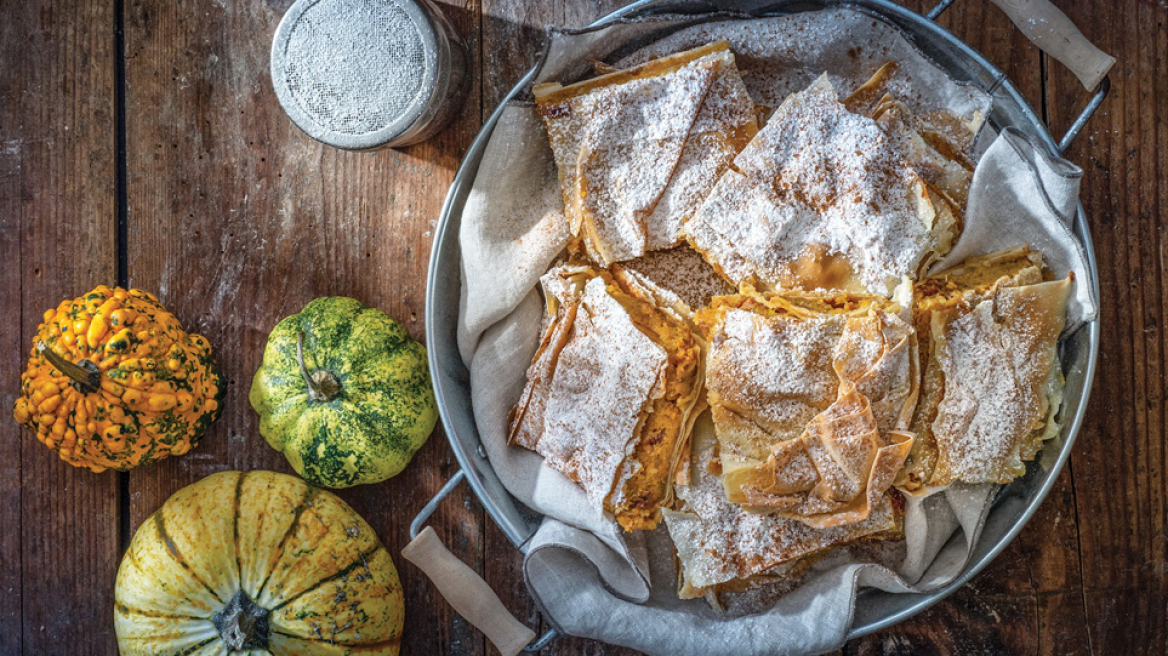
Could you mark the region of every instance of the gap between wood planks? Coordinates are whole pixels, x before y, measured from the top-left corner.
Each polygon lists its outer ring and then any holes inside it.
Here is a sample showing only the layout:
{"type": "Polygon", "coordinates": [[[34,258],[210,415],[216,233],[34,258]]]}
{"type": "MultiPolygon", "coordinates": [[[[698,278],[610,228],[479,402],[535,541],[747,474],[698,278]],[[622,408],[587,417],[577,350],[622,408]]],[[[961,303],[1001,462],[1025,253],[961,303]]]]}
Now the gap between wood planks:
{"type": "MultiPolygon", "coordinates": [[[[115,70],[114,74],[115,134],[115,205],[117,214],[116,221],[116,266],[117,284],[126,289],[130,288],[128,268],[128,182],[126,104],[125,17],[125,0],[114,0],[114,8],[115,70]]],[[[118,472],[118,559],[128,548],[131,537],[130,508],[130,472],[118,472]]]]}
{"type": "MultiPolygon", "coordinates": [[[[1080,597],[1086,629],[1088,654],[1094,655],[1091,633],[1091,626],[1089,621],[1090,613],[1087,605],[1086,588],[1086,583],[1083,560],[1082,541],[1076,486],[1072,463],[1069,457],[1065,465],[1070,484],[1075,520],[1076,555],[1080,577],[1080,597]]],[[[1041,98],[1041,105],[1040,109],[1042,121],[1050,129],[1051,124],[1050,105],[1051,86],[1052,82],[1049,75],[1049,58],[1045,52],[1040,51],[1039,55],[1041,98]]],[[[1036,607],[1036,632],[1038,653],[1041,653],[1042,647],[1041,609],[1036,607]]]]}

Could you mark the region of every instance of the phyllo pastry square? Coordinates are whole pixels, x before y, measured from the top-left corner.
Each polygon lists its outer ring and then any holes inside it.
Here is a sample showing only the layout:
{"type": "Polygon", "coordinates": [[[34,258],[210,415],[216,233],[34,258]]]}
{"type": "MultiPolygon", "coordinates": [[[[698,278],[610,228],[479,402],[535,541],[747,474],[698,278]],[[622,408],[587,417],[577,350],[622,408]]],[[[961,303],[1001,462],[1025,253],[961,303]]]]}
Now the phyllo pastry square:
{"type": "Polygon", "coordinates": [[[841,526],[818,528],[775,514],[752,513],[726,500],[719,475],[718,442],[714,437],[708,414],[703,414],[693,433],[694,464],[689,485],[676,485],[680,511],[664,510],[665,520],[679,560],[679,597],[685,599],[728,590],[741,590],[757,583],[769,583],[800,574],[801,567],[829,549],[864,539],[888,539],[903,536],[903,500],[899,497],[881,496],[864,520],[841,526]]]}
{"type": "Polygon", "coordinates": [[[757,131],[754,108],[726,43],[719,42],[567,86],[543,84],[532,91],[548,132],[572,234],[583,241],[589,257],[603,266],[641,256],[648,251],[670,248],[681,243],[681,226],[696,210],[723,171],[757,131]]]}
{"type": "Polygon", "coordinates": [[[847,290],[889,295],[903,278],[916,279],[953,245],[961,230],[961,217],[973,166],[963,152],[973,140],[974,126],[943,113],[930,117],[914,117],[903,103],[881,92],[895,65],[885,65],[871,81],[843,102],[825,73],[806,89],[787,98],[719,180],[697,213],[683,228],[688,242],[732,282],[764,289],[847,290]]]}
{"type": "Polygon", "coordinates": [[[680,467],[683,473],[688,465],[688,442],[694,416],[700,411],[703,363],[699,336],[671,303],[667,293],[618,266],[610,270],[579,266],[563,266],[550,271],[542,278],[550,317],[538,350],[529,369],[527,386],[513,412],[509,442],[539,452],[548,464],[582,487],[593,504],[612,513],[626,530],[653,529],[660,520],[660,507],[672,503],[672,483],[680,467]]]}
{"type": "Polygon", "coordinates": [[[921,398],[910,427],[918,435],[896,486],[912,493],[958,481],[970,483],[1006,483],[1025,473],[1025,462],[1033,459],[1044,443],[1059,432],[1055,417],[1061,404],[1063,380],[1056,345],[1063,329],[1071,279],[1049,280],[1040,255],[1023,247],[971,259],[957,267],[917,284],[914,311],[922,368],[921,398]]]}
{"type": "Polygon", "coordinates": [[[895,300],[877,296],[845,293],[817,294],[804,292],[746,293],[718,298],[696,316],[707,342],[706,386],[717,434],[726,499],[755,512],[772,512],[820,529],[863,521],[885,498],[913,440],[906,431],[917,395],[918,383],[915,338],[908,318],[910,285],[904,284],[895,300]]]}

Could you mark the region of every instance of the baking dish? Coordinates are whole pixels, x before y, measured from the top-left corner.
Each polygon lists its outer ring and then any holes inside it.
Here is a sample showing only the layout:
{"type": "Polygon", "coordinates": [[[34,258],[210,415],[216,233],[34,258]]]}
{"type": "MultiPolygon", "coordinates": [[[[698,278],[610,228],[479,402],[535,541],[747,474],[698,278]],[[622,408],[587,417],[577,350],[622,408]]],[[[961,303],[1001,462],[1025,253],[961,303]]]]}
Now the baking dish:
{"type": "MultiPolygon", "coordinates": [[[[871,14],[899,28],[913,45],[954,79],[978,86],[992,96],[993,102],[987,121],[994,129],[1016,128],[1054,156],[1066,150],[1107,95],[1110,86],[1103,67],[1094,62],[1081,35],[1050,3],[1021,0],[999,0],[1009,15],[1050,54],[1063,61],[1094,90],[1068,132],[1056,142],[1039,117],[1001,71],[974,50],[938,25],[935,20],[954,0],[945,0],[924,16],[885,0],[798,0],[783,2],[681,2],[674,0],[640,0],[591,24],[586,30],[595,30],[614,22],[657,15],[734,10],[764,15],[790,13],[842,6],[871,14]],[[1027,29],[1037,23],[1068,36],[1065,42],[1027,29]]],[[[458,235],[461,213],[488,140],[506,102],[528,94],[535,68],[510,91],[487,121],[467,152],[451,186],[436,229],[427,284],[426,321],[431,369],[445,432],[461,468],[414,519],[410,536],[417,536],[442,499],[466,479],[495,522],[522,553],[541,519],[511,497],[490,465],[476,430],[470,400],[469,375],[460,356],[456,337],[461,287],[458,235]]],[[[1095,368],[1099,336],[1099,320],[1093,319],[1063,340],[1060,355],[1066,379],[1061,436],[1047,446],[1046,467],[1032,465],[1026,476],[1000,489],[975,549],[961,575],[947,585],[930,593],[894,594],[871,589],[861,592],[849,638],[858,637],[898,623],[938,602],[977,574],[1019,533],[1054,484],[1069,455],[1083,418],[1095,368]]],[[[1077,281],[1098,293],[1098,276],[1086,217],[1080,204],[1072,228],[1086,250],[1089,279],[1077,281]]],[[[549,633],[523,649],[532,652],[547,644],[553,635],[549,633]]],[[[481,579],[474,582],[484,594],[491,594],[481,579]]],[[[493,611],[506,612],[495,597],[493,611]]]]}

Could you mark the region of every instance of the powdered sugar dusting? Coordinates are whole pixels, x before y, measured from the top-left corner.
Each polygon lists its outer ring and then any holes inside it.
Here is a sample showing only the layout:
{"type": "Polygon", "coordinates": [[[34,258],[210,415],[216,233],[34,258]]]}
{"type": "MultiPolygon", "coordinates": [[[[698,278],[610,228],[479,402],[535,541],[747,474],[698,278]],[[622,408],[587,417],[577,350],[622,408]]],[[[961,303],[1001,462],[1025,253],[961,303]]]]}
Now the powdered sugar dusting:
{"type": "Polygon", "coordinates": [[[850,319],[848,329],[844,332],[833,353],[833,362],[840,376],[856,383],[858,391],[866,396],[872,405],[881,433],[908,430],[919,391],[919,365],[913,327],[898,315],[885,312],[871,312],[863,317],[850,319]]]}
{"type": "Polygon", "coordinates": [[[677,497],[685,503],[682,512],[664,512],[671,538],[676,545],[685,581],[691,587],[702,588],[759,574],[779,565],[867,535],[893,529],[896,524],[893,507],[886,497],[882,497],[866,520],[847,526],[819,529],[809,527],[799,522],[770,515],[749,513],[726,500],[719,478],[710,472],[716,458],[711,426],[703,417],[694,429],[694,480],[689,486],[676,486],[677,497]]]}
{"type": "Polygon", "coordinates": [[[1007,482],[1025,472],[1024,459],[1031,459],[1040,447],[1043,423],[1048,419],[1049,402],[1047,384],[1051,369],[1057,366],[1056,340],[1063,327],[1068,281],[1028,286],[998,288],[991,297],[981,301],[945,325],[937,341],[937,361],[945,374],[945,390],[933,428],[938,450],[938,463],[932,484],[945,484],[954,479],[969,482],[1007,482]]]}
{"type": "Polygon", "coordinates": [[[743,175],[718,186],[688,229],[697,248],[713,258],[736,283],[755,278],[777,285],[790,276],[800,276],[795,262],[814,245],[845,257],[859,281],[871,292],[887,294],[902,277],[915,278],[927,254],[939,247],[932,232],[923,184],[906,164],[899,140],[891,139],[874,119],[850,112],[839,102],[829,81],[823,75],[810,87],[785,101],[751,143],[735,158],[734,167],[743,175]],[[727,258],[723,256],[728,245],[740,258],[727,258]],[[724,238],[722,242],[710,239],[711,232],[724,238]]]}
{"type": "Polygon", "coordinates": [[[717,69],[717,76],[704,100],[692,126],[683,151],[667,187],[645,222],[647,237],[645,250],[657,250],[670,248],[680,243],[683,223],[694,214],[719,178],[756,130],[753,104],[729,53],[723,53],[717,69]]]}
{"type": "Polygon", "coordinates": [[[938,342],[938,359],[946,375],[946,389],[934,427],[941,458],[966,481],[993,481],[1009,457],[1013,438],[1026,431],[1028,418],[1019,384],[1015,377],[1002,335],[992,316],[992,303],[982,301],[970,312],[949,325],[944,339],[938,342]]]}
{"type": "Polygon", "coordinates": [[[637,329],[622,306],[606,292],[604,279],[594,278],[586,284],[570,341],[562,349],[554,375],[548,386],[544,431],[536,447],[547,463],[581,485],[594,505],[600,509],[613,487],[621,464],[635,447],[639,417],[649,400],[663,394],[666,352],[637,329]]]}
{"type": "Polygon", "coordinates": [[[808,422],[830,405],[836,394],[838,381],[832,367],[832,348],[846,327],[846,318],[839,315],[826,315],[804,320],[783,316],[768,319],[745,310],[731,309],[726,311],[721,327],[710,338],[707,372],[707,385],[720,436],[724,436],[723,424],[737,424],[740,417],[767,430],[767,442],[750,445],[743,441],[733,440],[733,449],[722,454],[762,460],[769,456],[769,442],[797,438],[808,422]],[[734,416],[720,417],[722,407],[734,408],[734,416]]]}
{"type": "Polygon", "coordinates": [[[648,240],[643,222],[660,199],[683,152],[687,137],[716,74],[711,54],[666,75],[634,79],[625,83],[603,86],[566,100],[561,106],[542,107],[570,219],[576,234],[594,231],[588,240],[591,254],[602,264],[633,258],[645,252],[648,240]]]}
{"type": "Polygon", "coordinates": [[[630,79],[551,92],[539,101],[558,169],[567,212],[575,235],[584,237],[590,255],[602,265],[634,258],[650,250],[670,248],[681,242],[681,225],[693,214],[720,175],[756,130],[754,107],[728,50],[715,48],[672,71],[657,72],[650,68],[630,79]]]}

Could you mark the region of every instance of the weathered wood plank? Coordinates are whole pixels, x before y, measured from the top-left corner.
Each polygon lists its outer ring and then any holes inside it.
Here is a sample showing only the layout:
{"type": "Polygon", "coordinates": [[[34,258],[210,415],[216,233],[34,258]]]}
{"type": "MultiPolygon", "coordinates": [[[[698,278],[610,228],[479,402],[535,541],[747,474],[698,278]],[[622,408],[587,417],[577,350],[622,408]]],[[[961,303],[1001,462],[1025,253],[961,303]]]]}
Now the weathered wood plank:
{"type": "Polygon", "coordinates": [[[5,308],[0,335],[4,357],[0,367],[5,417],[0,435],[6,466],[1,485],[7,494],[0,520],[4,522],[0,582],[7,598],[0,603],[0,651],[7,654],[110,654],[115,652],[111,616],[113,582],[117,564],[118,490],[116,473],[95,474],[69,466],[11,421],[10,412],[34,334],[44,312],[65,298],[79,295],[99,284],[116,283],[115,126],[115,83],[114,14],[111,4],[66,1],[57,3],[18,3],[6,7],[0,40],[0,96],[0,217],[5,268],[0,304],[5,308]]]}
{"type": "MultiPolygon", "coordinates": [[[[343,152],[320,145],[294,127],[278,105],[267,71],[271,37],[289,1],[258,3],[134,1],[126,10],[130,276],[133,284],[158,291],[162,300],[191,328],[208,337],[230,382],[223,416],[193,453],[131,475],[131,509],[134,526],[178,488],[222,468],[292,470],[261,438],[246,395],[269,331],[280,318],[295,312],[317,295],[350,295],[398,317],[415,338],[423,339],[424,282],[433,225],[456,163],[480,124],[477,86],[470,95],[463,118],[435,140],[412,148],[364,153],[343,152]]],[[[341,495],[369,520],[395,557],[408,540],[408,521],[457,468],[442,434],[437,430],[407,470],[389,483],[343,491],[341,495]]],[[[397,558],[408,604],[404,653],[482,654],[484,640],[455,616],[417,569],[397,558]]],[[[483,512],[463,489],[431,521],[457,556],[481,570],[483,512]]],[[[478,6],[471,2],[443,6],[477,53],[478,6]]]]}
{"type": "MultiPolygon", "coordinates": [[[[0,275],[0,373],[0,413],[0,460],[8,465],[0,469],[0,494],[9,501],[0,508],[0,524],[17,530],[0,531],[0,637],[0,653],[20,654],[22,646],[22,544],[20,529],[22,507],[21,454],[24,440],[33,438],[7,417],[19,392],[19,378],[27,352],[24,345],[21,290],[24,273],[22,266],[23,217],[21,211],[21,155],[24,133],[19,127],[24,80],[14,67],[2,67],[0,71],[0,259],[9,265],[0,275]]],[[[21,42],[18,21],[5,21],[0,26],[0,61],[8,61],[16,56],[15,45],[21,42]]]]}
{"type": "MultiPolygon", "coordinates": [[[[1085,0],[1062,7],[1094,42],[1119,60],[1112,72],[1113,92],[1067,155],[1084,168],[1082,199],[1092,229],[1101,278],[1102,328],[1100,363],[1090,409],[1072,460],[1075,477],[1075,499],[1080,521],[1087,624],[1094,653],[1164,653],[1168,648],[1168,619],[1164,611],[1168,561],[1165,525],[1168,521],[1168,481],[1165,477],[1165,334],[1165,258],[1168,248],[1164,232],[1168,194],[1164,148],[1168,132],[1161,101],[1168,92],[1168,13],[1162,3],[1085,0]]],[[[1064,131],[1082,107],[1088,92],[1059,65],[1051,66],[1051,113],[1056,134],[1064,131]]]]}

